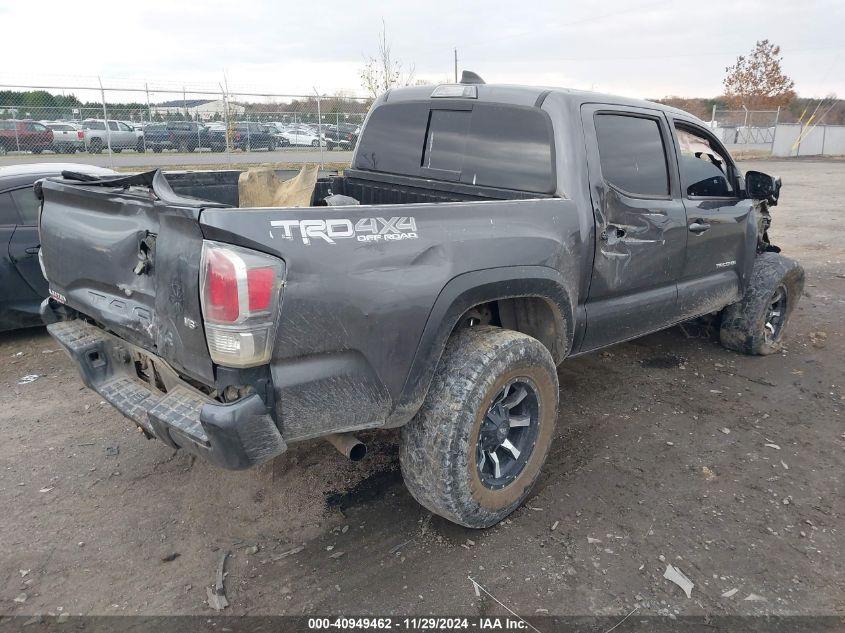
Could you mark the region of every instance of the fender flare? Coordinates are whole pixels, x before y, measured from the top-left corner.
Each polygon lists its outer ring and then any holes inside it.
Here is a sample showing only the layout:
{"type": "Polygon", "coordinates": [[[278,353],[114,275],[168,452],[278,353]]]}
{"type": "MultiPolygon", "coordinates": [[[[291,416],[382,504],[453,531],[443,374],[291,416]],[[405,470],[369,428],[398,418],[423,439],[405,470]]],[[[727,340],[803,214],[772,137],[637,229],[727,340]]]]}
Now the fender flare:
{"type": "Polygon", "coordinates": [[[564,333],[555,362],[559,364],[572,348],[574,331],[573,310],[570,293],[567,289],[565,280],[557,270],[543,266],[514,266],[478,270],[459,275],[448,282],[440,292],[430,312],[421,336],[400,396],[391,417],[393,424],[403,424],[416,413],[427,391],[448,339],[461,316],[474,306],[496,300],[524,297],[537,297],[547,300],[555,315],[559,332],[564,333]]]}

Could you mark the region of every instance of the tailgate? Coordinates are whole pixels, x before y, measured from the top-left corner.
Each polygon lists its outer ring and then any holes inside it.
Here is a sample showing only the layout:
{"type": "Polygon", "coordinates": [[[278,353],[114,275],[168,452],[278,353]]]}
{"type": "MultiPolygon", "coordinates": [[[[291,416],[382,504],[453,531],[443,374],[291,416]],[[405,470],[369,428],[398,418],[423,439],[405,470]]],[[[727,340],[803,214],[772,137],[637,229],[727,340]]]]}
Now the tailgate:
{"type": "Polygon", "coordinates": [[[198,222],[202,201],[190,206],[192,200],[175,196],[176,204],[153,194],[152,187],[113,187],[55,179],[42,182],[43,204],[40,222],[41,249],[45,274],[49,282],[52,297],[91,318],[120,337],[168,361],[174,368],[203,383],[213,384],[214,376],[203,329],[199,295],[199,266],[203,239],[198,222]]]}

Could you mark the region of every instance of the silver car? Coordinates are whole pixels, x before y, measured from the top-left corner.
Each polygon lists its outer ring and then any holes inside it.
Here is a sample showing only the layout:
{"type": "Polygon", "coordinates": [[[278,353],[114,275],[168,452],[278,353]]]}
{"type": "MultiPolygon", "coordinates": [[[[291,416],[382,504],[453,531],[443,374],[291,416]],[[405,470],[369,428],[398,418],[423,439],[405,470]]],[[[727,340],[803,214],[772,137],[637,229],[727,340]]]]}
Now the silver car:
{"type": "Polygon", "coordinates": [[[85,141],[84,132],[79,125],[71,122],[61,121],[41,121],[47,128],[53,131],[53,150],[57,153],[64,153],[71,154],[85,149],[85,141]]]}

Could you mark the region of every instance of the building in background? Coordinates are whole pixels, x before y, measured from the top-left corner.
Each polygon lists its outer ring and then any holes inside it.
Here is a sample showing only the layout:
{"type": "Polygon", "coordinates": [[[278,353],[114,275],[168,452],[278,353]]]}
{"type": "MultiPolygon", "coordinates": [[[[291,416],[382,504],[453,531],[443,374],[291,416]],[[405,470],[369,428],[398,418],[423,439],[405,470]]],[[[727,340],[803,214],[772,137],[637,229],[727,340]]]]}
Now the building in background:
{"type": "MultiPolygon", "coordinates": [[[[176,115],[188,115],[191,119],[206,121],[224,119],[226,111],[226,104],[223,99],[213,100],[206,100],[191,99],[187,100],[176,100],[165,102],[151,106],[151,115],[155,118],[157,114],[165,118],[176,115]]],[[[245,112],[245,107],[234,103],[228,103],[228,115],[237,118],[245,112]]]]}

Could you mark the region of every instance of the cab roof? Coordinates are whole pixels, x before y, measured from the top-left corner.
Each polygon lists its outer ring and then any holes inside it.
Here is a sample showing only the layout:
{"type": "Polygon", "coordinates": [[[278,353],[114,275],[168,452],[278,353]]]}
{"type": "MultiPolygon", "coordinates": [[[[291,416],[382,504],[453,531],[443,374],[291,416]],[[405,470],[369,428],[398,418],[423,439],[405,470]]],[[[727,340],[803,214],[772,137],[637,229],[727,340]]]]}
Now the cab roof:
{"type": "Polygon", "coordinates": [[[384,95],[384,102],[416,101],[430,99],[433,92],[441,86],[473,86],[477,92],[477,98],[468,100],[524,106],[540,106],[548,95],[555,94],[577,106],[586,103],[598,103],[655,109],[697,120],[694,116],[687,112],[674,107],[650,101],[594,92],[557,87],[538,87],[503,84],[441,84],[417,86],[393,89],[384,95]]]}

